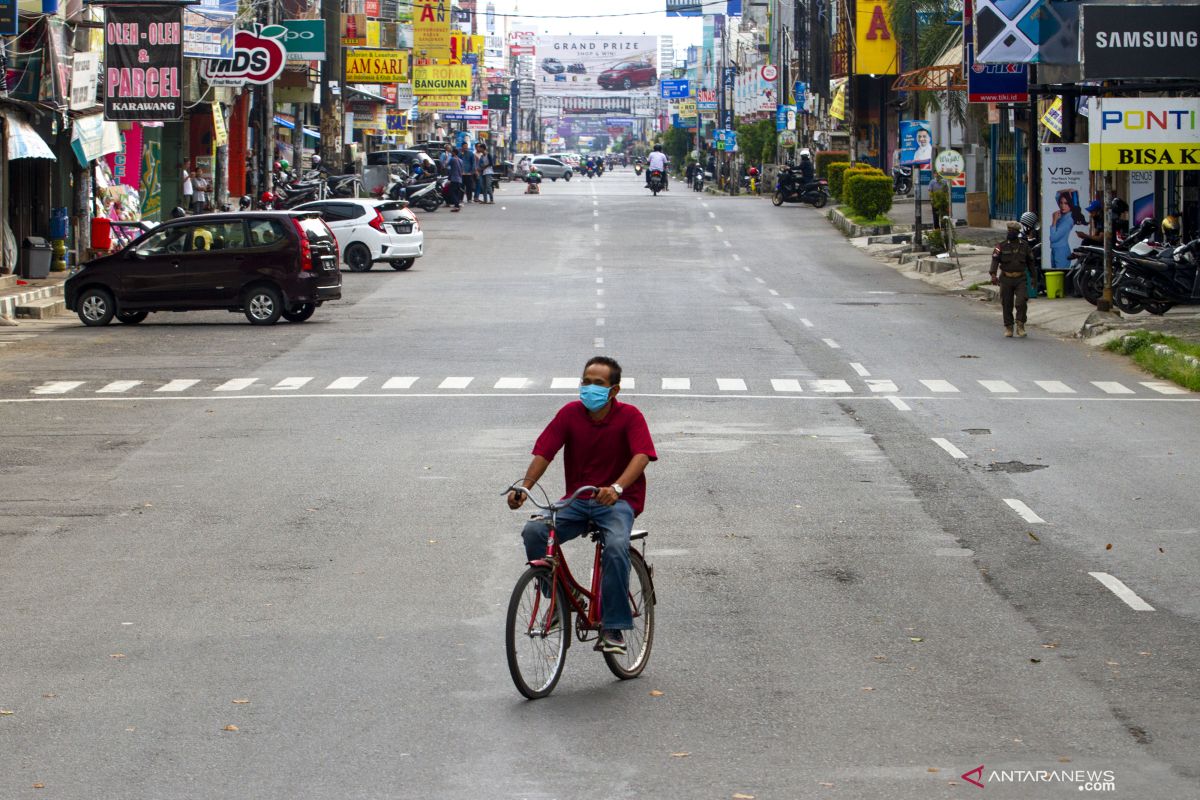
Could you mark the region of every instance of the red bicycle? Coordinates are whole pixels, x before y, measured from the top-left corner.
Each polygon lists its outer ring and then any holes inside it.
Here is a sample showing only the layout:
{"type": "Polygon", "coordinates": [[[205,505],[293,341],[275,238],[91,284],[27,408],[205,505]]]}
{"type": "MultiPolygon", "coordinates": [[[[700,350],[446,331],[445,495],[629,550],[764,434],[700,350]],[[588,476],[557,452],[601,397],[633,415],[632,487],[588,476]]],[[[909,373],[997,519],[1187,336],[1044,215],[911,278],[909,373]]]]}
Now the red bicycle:
{"type": "MultiPolygon", "coordinates": [[[[531,562],[514,587],[507,612],[506,646],[509,669],[516,688],[528,699],[537,699],[549,695],[561,677],[572,630],[580,643],[595,640],[594,650],[600,650],[602,563],[603,534],[596,528],[587,533],[596,544],[589,589],[584,587],[573,576],[556,538],[558,512],[568,507],[583,493],[599,491],[595,486],[582,486],[569,497],[544,504],[538,503],[525,487],[515,484],[506,490],[522,492],[545,514],[536,515],[549,523],[549,536],[546,557],[531,562]]],[[[626,654],[603,652],[607,667],[621,680],[636,678],[645,668],[653,644],[655,595],[652,579],[653,568],[646,563],[644,553],[647,530],[634,530],[631,535],[629,592],[634,628],[625,632],[626,654]],[[632,548],[635,541],[642,542],[642,553],[632,548]]]]}

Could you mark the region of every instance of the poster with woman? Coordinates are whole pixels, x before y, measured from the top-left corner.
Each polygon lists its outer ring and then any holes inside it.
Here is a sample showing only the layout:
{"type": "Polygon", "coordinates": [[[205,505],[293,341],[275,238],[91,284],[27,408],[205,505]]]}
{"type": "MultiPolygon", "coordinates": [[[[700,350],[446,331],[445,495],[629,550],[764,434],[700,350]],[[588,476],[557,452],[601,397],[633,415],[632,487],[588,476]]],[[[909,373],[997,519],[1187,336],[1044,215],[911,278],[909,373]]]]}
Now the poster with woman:
{"type": "Polygon", "coordinates": [[[900,153],[899,160],[901,165],[929,167],[933,157],[933,143],[930,123],[926,120],[901,120],[900,125],[900,153]]]}
{"type": "Polygon", "coordinates": [[[1042,145],[1042,192],[1041,213],[1043,270],[1064,270],[1069,268],[1072,251],[1080,245],[1082,238],[1089,230],[1087,215],[1084,210],[1090,201],[1089,190],[1088,144],[1042,145]]]}

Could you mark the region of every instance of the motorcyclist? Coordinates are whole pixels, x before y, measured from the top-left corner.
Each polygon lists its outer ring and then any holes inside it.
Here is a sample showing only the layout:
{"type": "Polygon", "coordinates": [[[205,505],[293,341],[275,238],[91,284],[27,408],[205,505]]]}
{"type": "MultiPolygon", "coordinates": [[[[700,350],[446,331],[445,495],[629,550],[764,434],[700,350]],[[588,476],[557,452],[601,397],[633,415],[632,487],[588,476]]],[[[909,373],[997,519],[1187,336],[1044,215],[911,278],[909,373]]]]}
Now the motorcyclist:
{"type": "Polygon", "coordinates": [[[663,185],[663,190],[666,191],[668,184],[667,168],[668,160],[666,154],[663,152],[661,144],[655,144],[653,150],[648,157],[647,161],[646,182],[645,186],[649,187],[649,181],[650,173],[656,170],[660,171],[662,175],[663,185]]]}
{"type": "Polygon", "coordinates": [[[811,157],[810,151],[806,149],[800,152],[799,173],[800,181],[802,187],[806,188],[816,180],[815,171],[815,167],[811,157]]]}

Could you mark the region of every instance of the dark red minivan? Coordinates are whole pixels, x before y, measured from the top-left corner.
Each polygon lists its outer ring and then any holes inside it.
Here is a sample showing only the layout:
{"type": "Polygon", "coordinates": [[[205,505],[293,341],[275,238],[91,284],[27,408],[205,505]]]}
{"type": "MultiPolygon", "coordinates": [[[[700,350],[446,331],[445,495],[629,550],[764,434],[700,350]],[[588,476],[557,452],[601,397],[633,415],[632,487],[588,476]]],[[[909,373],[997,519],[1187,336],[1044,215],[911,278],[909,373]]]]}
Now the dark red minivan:
{"type": "Polygon", "coordinates": [[[316,212],[256,211],[193,216],[170,220],[141,236],[119,252],[86,263],[65,283],[65,304],[88,326],[105,326],[114,318],[125,324],[141,323],[150,312],[224,309],[243,312],[252,325],[272,325],[281,317],[295,323],[307,320],[324,301],[340,299],[342,286],[336,237],[316,212]]]}

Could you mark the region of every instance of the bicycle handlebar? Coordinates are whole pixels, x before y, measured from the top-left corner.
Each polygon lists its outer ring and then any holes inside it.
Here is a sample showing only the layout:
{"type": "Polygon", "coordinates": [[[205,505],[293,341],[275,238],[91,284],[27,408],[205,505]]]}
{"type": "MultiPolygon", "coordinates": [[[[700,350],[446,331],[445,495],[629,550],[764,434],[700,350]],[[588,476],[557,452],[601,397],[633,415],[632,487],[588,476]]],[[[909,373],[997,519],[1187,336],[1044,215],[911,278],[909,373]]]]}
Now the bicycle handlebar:
{"type": "Polygon", "coordinates": [[[513,484],[501,493],[504,497],[510,492],[517,492],[524,493],[535,507],[547,511],[559,511],[569,506],[585,492],[598,492],[600,487],[588,485],[580,487],[568,497],[543,505],[537,502],[531,492],[517,482],[513,484]]]}

